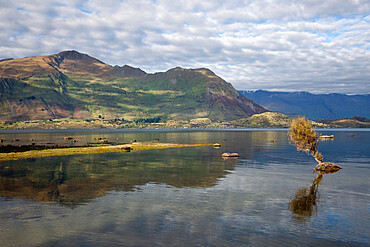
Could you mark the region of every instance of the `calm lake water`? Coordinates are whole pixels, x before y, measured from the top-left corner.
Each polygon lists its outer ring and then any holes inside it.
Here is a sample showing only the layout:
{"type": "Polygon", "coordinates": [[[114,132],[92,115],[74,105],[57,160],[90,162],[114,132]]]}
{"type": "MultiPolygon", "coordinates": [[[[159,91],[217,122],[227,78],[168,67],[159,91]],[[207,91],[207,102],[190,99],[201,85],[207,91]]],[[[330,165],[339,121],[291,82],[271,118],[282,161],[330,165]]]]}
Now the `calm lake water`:
{"type": "Polygon", "coordinates": [[[0,130],[1,145],[14,145],[29,144],[28,138],[37,144],[82,145],[93,141],[97,137],[120,143],[124,143],[134,139],[138,141],[152,141],[159,137],[160,142],[187,143],[224,143],[218,150],[212,146],[143,151],[39,158],[4,162],[0,162],[0,246],[369,246],[370,238],[370,130],[329,130],[318,131],[323,134],[335,134],[334,140],[320,141],[319,150],[324,156],[324,160],[338,164],[344,168],[337,173],[320,175],[312,172],[316,164],[314,159],[288,143],[286,130],[150,130],[136,131],[132,130],[46,131],[18,131],[0,130]],[[225,152],[238,152],[241,158],[224,160],[220,155],[225,152]],[[65,136],[73,137],[77,142],[63,140],[65,136]]]}

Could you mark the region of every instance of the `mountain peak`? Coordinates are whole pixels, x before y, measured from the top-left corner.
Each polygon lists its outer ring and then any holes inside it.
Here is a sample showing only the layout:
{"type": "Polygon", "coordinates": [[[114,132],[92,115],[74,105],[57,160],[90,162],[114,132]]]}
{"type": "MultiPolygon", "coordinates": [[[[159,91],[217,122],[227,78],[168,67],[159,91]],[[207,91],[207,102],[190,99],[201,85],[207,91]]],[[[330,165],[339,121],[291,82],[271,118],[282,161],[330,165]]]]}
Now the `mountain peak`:
{"type": "MultiPolygon", "coordinates": [[[[177,66],[179,67],[172,68],[168,70],[165,72],[164,73],[179,72],[186,70],[187,69],[182,69],[184,68],[177,66]]],[[[164,72],[160,72],[158,73],[162,73],[164,72]]]]}
{"type": "Polygon", "coordinates": [[[3,59],[0,59],[0,62],[12,60],[15,60],[12,58],[7,58],[3,59]]]}
{"type": "Polygon", "coordinates": [[[113,67],[112,74],[116,76],[123,77],[142,77],[146,75],[147,75],[147,73],[139,68],[135,68],[128,65],[120,66],[117,65],[113,67]]]}
{"type": "Polygon", "coordinates": [[[207,68],[202,68],[190,69],[192,68],[187,69],[180,67],[177,67],[170,69],[163,73],[170,75],[175,75],[180,74],[180,75],[184,73],[188,74],[192,74],[197,73],[201,74],[204,76],[211,78],[219,78],[214,72],[207,68]]]}
{"type": "Polygon", "coordinates": [[[105,63],[101,61],[86,54],[78,52],[79,51],[73,50],[69,50],[67,51],[63,51],[57,54],[58,57],[63,60],[65,59],[76,60],[92,61],[97,62],[102,64],[106,64],[105,63]]]}

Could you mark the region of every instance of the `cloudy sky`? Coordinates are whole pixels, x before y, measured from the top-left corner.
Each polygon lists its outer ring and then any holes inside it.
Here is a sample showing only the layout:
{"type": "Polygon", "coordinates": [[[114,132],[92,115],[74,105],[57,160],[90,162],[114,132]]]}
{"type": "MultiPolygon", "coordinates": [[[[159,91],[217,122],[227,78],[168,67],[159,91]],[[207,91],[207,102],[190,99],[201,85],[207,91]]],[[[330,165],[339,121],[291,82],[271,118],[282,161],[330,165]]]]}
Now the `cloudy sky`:
{"type": "Polygon", "coordinates": [[[207,67],[240,90],[308,91],[315,93],[370,93],[370,0],[188,0],[30,0],[0,0],[0,58],[17,58],[29,56],[54,54],[64,50],[75,50],[86,53],[111,65],[129,65],[141,68],[147,72],[165,71],[174,67],[192,68],[207,67]]]}

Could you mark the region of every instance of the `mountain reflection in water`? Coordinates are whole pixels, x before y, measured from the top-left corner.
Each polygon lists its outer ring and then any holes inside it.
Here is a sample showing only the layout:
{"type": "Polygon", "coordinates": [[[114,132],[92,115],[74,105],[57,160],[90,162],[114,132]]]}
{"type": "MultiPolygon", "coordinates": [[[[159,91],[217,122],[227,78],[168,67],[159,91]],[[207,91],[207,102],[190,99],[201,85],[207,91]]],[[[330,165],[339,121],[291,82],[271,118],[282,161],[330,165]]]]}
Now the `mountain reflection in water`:
{"type": "MultiPolygon", "coordinates": [[[[61,204],[74,206],[88,201],[94,198],[102,196],[111,191],[131,191],[138,187],[149,183],[162,184],[175,187],[210,187],[216,185],[219,179],[225,177],[229,170],[233,170],[237,160],[218,161],[213,160],[171,158],[171,152],[177,152],[173,150],[148,151],[135,153],[74,156],[26,160],[13,165],[12,167],[0,166],[0,197],[30,199],[45,202],[57,202],[61,204]],[[46,165],[46,161],[51,162],[46,165]]],[[[192,152],[197,152],[197,157],[201,158],[201,149],[192,149],[192,152]]]]}
{"type": "Polygon", "coordinates": [[[270,140],[286,140],[286,132],[270,132],[260,131],[247,133],[249,137],[243,139],[237,138],[239,132],[214,132],[204,131],[188,132],[184,131],[174,132],[147,132],[143,131],[131,132],[72,132],[68,133],[48,131],[38,133],[18,132],[0,135],[5,140],[11,140],[15,138],[22,140],[33,138],[36,144],[49,143],[56,143],[60,145],[65,145],[64,135],[78,140],[77,145],[83,145],[93,141],[97,137],[109,140],[126,141],[133,139],[140,141],[151,141],[157,138],[164,142],[181,143],[206,143],[213,142],[223,143],[222,148],[218,149],[211,147],[142,151],[122,154],[112,153],[89,155],[80,155],[30,159],[0,163],[0,196],[12,198],[30,199],[45,202],[56,202],[63,205],[75,206],[106,194],[112,191],[131,191],[142,185],[150,183],[161,184],[178,188],[187,187],[197,187],[204,188],[216,185],[220,179],[233,170],[239,160],[232,159],[224,161],[221,157],[222,152],[238,152],[245,158],[253,157],[253,154],[275,144],[270,140]]]}
{"type": "Polygon", "coordinates": [[[115,131],[108,130],[86,131],[44,131],[40,134],[13,131],[0,131],[0,139],[8,140],[33,138],[36,143],[43,142],[51,143],[64,142],[64,136],[70,136],[80,144],[92,141],[96,138],[105,138],[110,141],[126,142],[130,140],[147,141],[158,139],[162,142],[179,143],[223,143],[217,150],[213,146],[98,154],[61,156],[0,162],[0,246],[326,246],[367,246],[369,242],[368,223],[369,196],[370,130],[325,130],[324,134],[335,134],[335,140],[320,143],[320,149],[327,160],[341,165],[344,169],[332,175],[312,175],[312,170],[316,165],[314,159],[288,143],[286,130],[187,130],[115,131]],[[239,152],[240,158],[223,160],[221,154],[225,152],[239,152]]]}

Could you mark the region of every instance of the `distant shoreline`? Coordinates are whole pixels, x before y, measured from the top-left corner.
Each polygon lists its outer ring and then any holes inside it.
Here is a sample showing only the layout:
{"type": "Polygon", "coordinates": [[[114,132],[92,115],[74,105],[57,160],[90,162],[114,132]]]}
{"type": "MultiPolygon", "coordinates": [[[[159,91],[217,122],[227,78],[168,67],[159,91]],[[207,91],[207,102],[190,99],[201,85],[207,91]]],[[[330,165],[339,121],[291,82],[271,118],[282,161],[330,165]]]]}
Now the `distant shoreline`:
{"type": "MultiPolygon", "coordinates": [[[[172,132],[181,131],[231,131],[235,130],[236,131],[250,130],[255,131],[288,131],[290,128],[251,128],[245,127],[233,128],[228,128],[93,128],[95,129],[89,128],[84,128],[78,129],[80,128],[60,129],[40,129],[42,128],[36,129],[29,128],[19,129],[0,129],[0,134],[19,133],[44,133],[53,132],[64,133],[83,132],[87,132],[91,131],[96,132],[117,132],[124,131],[131,132],[162,131],[174,131],[172,132]]],[[[347,127],[349,128],[315,128],[315,130],[320,131],[352,131],[350,130],[359,131],[370,131],[370,127],[368,128],[353,128],[347,127]]]]}
{"type": "MultiPolygon", "coordinates": [[[[265,130],[273,129],[271,130],[280,129],[288,130],[290,127],[247,127],[249,126],[241,127],[214,127],[210,126],[210,127],[204,126],[206,127],[173,127],[153,128],[143,127],[121,128],[105,128],[107,127],[99,128],[0,128],[0,133],[2,131],[21,130],[33,132],[34,131],[59,131],[57,130],[64,131],[95,131],[93,130],[100,131],[110,131],[108,130],[117,131],[121,131],[125,130],[130,131],[139,131],[162,130],[211,130],[244,129],[260,130],[267,129],[265,130]]],[[[316,127],[316,129],[330,130],[341,129],[370,129],[370,125],[365,127],[316,127]]]]}
{"type": "MultiPolygon", "coordinates": [[[[238,119],[230,121],[214,121],[208,118],[197,118],[186,121],[184,120],[169,120],[162,122],[138,122],[119,119],[80,119],[70,118],[58,119],[36,120],[12,121],[0,121],[0,129],[185,129],[189,128],[190,129],[217,129],[240,128],[289,128],[292,118],[284,114],[276,112],[266,112],[259,114],[255,114],[250,117],[238,119]]],[[[370,119],[358,117],[357,118],[345,119],[319,120],[311,121],[312,125],[317,128],[370,128],[370,119]]]]}

